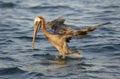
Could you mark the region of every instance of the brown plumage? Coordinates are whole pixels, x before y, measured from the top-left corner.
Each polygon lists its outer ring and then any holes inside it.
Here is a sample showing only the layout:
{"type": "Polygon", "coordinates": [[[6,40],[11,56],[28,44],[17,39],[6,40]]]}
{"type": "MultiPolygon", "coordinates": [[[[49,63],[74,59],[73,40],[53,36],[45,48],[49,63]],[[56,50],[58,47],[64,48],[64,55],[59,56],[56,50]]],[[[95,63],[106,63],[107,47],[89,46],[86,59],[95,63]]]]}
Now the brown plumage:
{"type": "MultiPolygon", "coordinates": [[[[34,26],[35,24],[34,29],[34,31],[32,43],[32,48],[34,48],[34,44],[35,38],[37,34],[41,27],[42,29],[42,31],[43,33],[51,44],[59,51],[60,55],[62,55],[63,59],[65,56],[65,55],[73,53],[75,51],[73,51],[68,47],[67,42],[69,42],[70,39],[75,36],[81,38],[82,38],[88,34],[89,33],[93,31],[98,27],[103,25],[110,24],[110,22],[105,22],[107,23],[100,24],[93,26],[90,27],[86,29],[78,30],[74,30],[69,26],[65,24],[64,23],[65,19],[61,18],[59,18],[50,22],[46,23],[45,19],[41,16],[37,16],[34,21],[34,26]],[[50,33],[50,32],[46,30],[46,26],[54,30],[54,33],[50,33]]],[[[77,52],[78,54],[80,53],[78,52],[77,52]]]]}
{"type": "MultiPolygon", "coordinates": [[[[65,20],[64,18],[58,18],[50,22],[47,22],[46,26],[50,28],[54,31],[55,34],[66,34],[68,32],[74,32],[75,33],[75,37],[79,38],[83,38],[88,34],[95,30],[97,28],[104,25],[111,24],[111,22],[107,22],[100,24],[96,24],[98,25],[91,26],[85,29],[77,30],[72,29],[71,26],[70,26],[66,24],[64,24],[65,20]]],[[[67,37],[66,42],[68,42],[72,39],[70,38],[68,38],[67,37]]]]}
{"type": "Polygon", "coordinates": [[[41,27],[42,29],[42,31],[43,33],[51,44],[55,47],[56,47],[60,54],[61,56],[62,54],[63,59],[67,53],[68,54],[72,53],[72,49],[71,51],[66,42],[66,39],[71,37],[74,36],[74,32],[67,32],[66,34],[62,34],[58,35],[60,34],[55,34],[51,33],[46,30],[46,25],[45,27],[46,22],[44,18],[41,16],[39,16],[35,18],[34,25],[35,25],[34,30],[33,38],[32,43],[32,48],[34,48],[34,44],[35,38],[37,34],[37,33],[41,27]]]}

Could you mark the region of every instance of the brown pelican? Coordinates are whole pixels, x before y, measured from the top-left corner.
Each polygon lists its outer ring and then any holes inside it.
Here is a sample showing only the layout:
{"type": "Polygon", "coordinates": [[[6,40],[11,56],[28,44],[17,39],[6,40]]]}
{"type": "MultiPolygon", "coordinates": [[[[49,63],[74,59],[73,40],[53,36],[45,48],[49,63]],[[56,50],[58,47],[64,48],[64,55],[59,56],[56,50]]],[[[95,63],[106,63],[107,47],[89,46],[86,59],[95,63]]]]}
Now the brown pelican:
{"type": "Polygon", "coordinates": [[[51,33],[46,30],[46,23],[45,19],[41,16],[39,16],[35,18],[34,24],[35,26],[34,27],[34,31],[32,43],[32,48],[34,48],[34,44],[35,38],[37,34],[37,33],[40,29],[41,27],[42,29],[42,31],[50,43],[55,47],[56,47],[62,57],[63,59],[67,53],[68,54],[72,53],[72,49],[71,51],[66,42],[66,39],[74,36],[76,34],[73,32],[66,32],[66,34],[57,34],[51,33]]]}
{"type": "Polygon", "coordinates": [[[42,31],[45,36],[52,45],[56,48],[57,48],[57,49],[62,57],[63,58],[65,58],[65,55],[73,53],[81,54],[77,51],[74,51],[69,48],[67,44],[67,41],[70,41],[68,40],[75,36],[82,38],[86,35],[94,30],[98,27],[106,24],[109,24],[109,22],[101,24],[94,26],[92,26],[86,29],[78,30],[74,30],[67,25],[65,24],[64,23],[65,20],[61,18],[59,19],[57,19],[53,21],[46,23],[45,19],[41,16],[37,16],[34,21],[34,30],[32,44],[32,48],[34,48],[34,44],[35,38],[37,34],[41,27],[42,29],[42,31]],[[50,33],[50,32],[46,30],[46,26],[47,26],[55,31],[53,32],[55,33],[50,33]]]}

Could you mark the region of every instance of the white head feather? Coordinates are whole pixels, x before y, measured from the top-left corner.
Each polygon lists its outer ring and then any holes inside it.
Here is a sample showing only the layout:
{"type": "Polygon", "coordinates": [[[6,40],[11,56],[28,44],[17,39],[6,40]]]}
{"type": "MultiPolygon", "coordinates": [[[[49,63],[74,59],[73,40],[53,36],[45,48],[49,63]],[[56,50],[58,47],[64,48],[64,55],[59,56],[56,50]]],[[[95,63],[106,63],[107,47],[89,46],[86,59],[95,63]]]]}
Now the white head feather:
{"type": "Polygon", "coordinates": [[[35,22],[40,22],[42,20],[38,17],[36,17],[34,21],[34,25],[37,23],[35,22]]]}

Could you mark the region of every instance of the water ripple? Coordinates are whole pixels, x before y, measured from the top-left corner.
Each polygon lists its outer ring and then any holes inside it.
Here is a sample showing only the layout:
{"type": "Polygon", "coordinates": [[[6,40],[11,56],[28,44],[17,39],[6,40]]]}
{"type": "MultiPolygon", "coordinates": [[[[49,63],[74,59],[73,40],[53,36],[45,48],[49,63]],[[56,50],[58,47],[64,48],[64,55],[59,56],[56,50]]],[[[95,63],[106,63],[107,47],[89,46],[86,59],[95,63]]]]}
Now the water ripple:
{"type": "Polygon", "coordinates": [[[25,73],[26,72],[17,67],[13,67],[11,68],[4,68],[0,69],[0,75],[9,75],[21,73],[25,73]]]}
{"type": "Polygon", "coordinates": [[[0,60],[5,61],[3,60],[10,61],[16,61],[18,60],[8,57],[0,57],[0,60]]]}
{"type": "Polygon", "coordinates": [[[51,10],[54,9],[67,9],[72,10],[74,9],[68,6],[63,6],[57,5],[59,6],[35,6],[30,8],[33,9],[47,9],[51,10]]]}
{"type": "Polygon", "coordinates": [[[11,2],[4,2],[0,1],[0,8],[13,8],[17,5],[11,2]]]}
{"type": "Polygon", "coordinates": [[[104,6],[96,6],[102,9],[113,9],[120,8],[120,6],[118,5],[108,5],[104,6]]]}
{"type": "Polygon", "coordinates": [[[48,0],[1,0],[0,3],[0,38],[0,79],[48,79],[57,79],[55,78],[67,79],[71,78],[76,79],[80,79],[78,78],[85,79],[112,79],[114,78],[119,79],[119,75],[120,71],[119,72],[120,62],[120,52],[119,54],[120,48],[120,22],[119,24],[120,16],[120,9],[119,11],[120,5],[119,6],[120,1],[118,0],[79,0],[52,0],[54,1],[48,0]],[[82,39],[72,39],[70,43],[68,43],[69,47],[74,50],[78,50],[83,52],[82,53],[84,57],[81,59],[77,59],[67,58],[67,60],[55,60],[54,58],[59,55],[57,49],[52,46],[47,40],[41,31],[39,31],[39,33],[36,38],[35,43],[35,47],[34,51],[31,47],[31,44],[34,27],[33,29],[33,23],[34,17],[40,15],[46,18],[46,21],[50,21],[57,18],[62,16],[62,17],[66,18],[65,24],[71,25],[72,28],[77,29],[86,28],[91,25],[102,23],[107,21],[112,22],[112,24],[101,27],[96,30],[92,33],[86,36],[86,38],[82,39]]]}

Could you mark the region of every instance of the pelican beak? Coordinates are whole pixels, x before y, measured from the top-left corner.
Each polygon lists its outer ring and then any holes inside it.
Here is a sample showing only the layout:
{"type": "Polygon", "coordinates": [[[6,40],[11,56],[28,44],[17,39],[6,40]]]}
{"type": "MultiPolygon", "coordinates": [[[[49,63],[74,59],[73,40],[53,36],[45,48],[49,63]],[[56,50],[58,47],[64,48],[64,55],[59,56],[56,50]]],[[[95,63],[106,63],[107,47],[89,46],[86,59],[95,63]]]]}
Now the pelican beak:
{"type": "Polygon", "coordinates": [[[39,18],[37,18],[39,17],[35,18],[34,25],[34,29],[32,42],[32,47],[34,50],[34,46],[35,38],[41,27],[41,22],[39,18]],[[36,21],[36,19],[37,19],[37,20],[36,21]]]}

